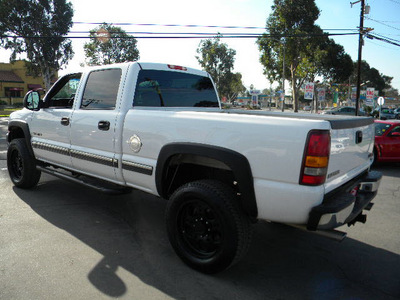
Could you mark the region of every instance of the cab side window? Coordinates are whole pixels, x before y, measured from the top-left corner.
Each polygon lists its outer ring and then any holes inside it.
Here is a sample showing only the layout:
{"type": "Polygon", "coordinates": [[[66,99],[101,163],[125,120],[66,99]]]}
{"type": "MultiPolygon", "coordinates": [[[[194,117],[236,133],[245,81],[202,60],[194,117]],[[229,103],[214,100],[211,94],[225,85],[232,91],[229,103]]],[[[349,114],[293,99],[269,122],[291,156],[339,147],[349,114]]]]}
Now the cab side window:
{"type": "Polygon", "coordinates": [[[46,104],[46,107],[53,108],[72,108],[75,96],[81,77],[81,73],[74,74],[68,75],[64,77],[58,81],[54,88],[51,89],[45,100],[46,104]]]}
{"type": "Polygon", "coordinates": [[[83,96],[81,105],[81,109],[92,110],[111,110],[115,108],[119,87],[122,71],[121,69],[108,69],[102,70],[94,71],[90,73],[86,84],[83,96]]]}
{"type": "Polygon", "coordinates": [[[393,128],[390,133],[396,133],[394,132],[400,133],[400,126],[396,126],[398,127],[393,128]]]}

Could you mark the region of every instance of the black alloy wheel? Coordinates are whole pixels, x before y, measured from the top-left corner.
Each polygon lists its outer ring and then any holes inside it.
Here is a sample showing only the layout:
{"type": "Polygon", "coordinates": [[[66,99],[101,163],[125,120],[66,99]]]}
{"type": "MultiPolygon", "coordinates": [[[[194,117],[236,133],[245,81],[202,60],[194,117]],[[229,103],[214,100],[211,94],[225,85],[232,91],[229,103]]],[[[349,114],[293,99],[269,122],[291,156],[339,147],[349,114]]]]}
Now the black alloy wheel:
{"type": "Polygon", "coordinates": [[[224,238],[223,234],[223,230],[216,214],[212,207],[200,199],[192,199],[182,205],[178,214],[177,220],[178,220],[177,229],[181,236],[182,240],[186,247],[198,257],[203,259],[212,257],[216,253],[224,238]]]}
{"type": "Polygon", "coordinates": [[[170,242],[178,256],[188,265],[194,269],[204,273],[216,273],[225,270],[240,260],[246,253],[249,247],[251,239],[251,225],[249,219],[240,208],[236,193],[224,183],[213,180],[199,180],[184,185],[177,189],[168,201],[166,213],[167,230],[170,242]]]}
{"type": "Polygon", "coordinates": [[[22,188],[31,188],[37,185],[39,181],[41,176],[41,172],[36,169],[36,161],[32,154],[31,156],[26,143],[24,139],[13,139],[10,144],[7,153],[7,166],[8,170],[11,180],[15,186],[22,188]]]}

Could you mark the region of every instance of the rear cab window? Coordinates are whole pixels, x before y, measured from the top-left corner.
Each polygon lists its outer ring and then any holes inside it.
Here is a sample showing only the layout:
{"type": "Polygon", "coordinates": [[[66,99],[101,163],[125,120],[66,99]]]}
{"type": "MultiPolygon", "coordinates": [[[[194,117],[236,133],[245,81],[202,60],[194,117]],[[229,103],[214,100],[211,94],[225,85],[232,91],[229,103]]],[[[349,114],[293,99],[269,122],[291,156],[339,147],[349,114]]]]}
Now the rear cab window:
{"type": "Polygon", "coordinates": [[[133,103],[133,107],[219,107],[219,104],[215,89],[210,78],[192,74],[171,71],[149,70],[141,70],[139,73],[133,103]]]}

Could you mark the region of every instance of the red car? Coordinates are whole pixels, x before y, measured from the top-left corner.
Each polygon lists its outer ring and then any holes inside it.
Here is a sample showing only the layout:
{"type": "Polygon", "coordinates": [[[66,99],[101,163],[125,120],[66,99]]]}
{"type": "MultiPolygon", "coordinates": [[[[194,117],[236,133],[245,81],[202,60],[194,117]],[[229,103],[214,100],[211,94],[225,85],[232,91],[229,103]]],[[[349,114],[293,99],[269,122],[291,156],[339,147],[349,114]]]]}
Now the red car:
{"type": "Polygon", "coordinates": [[[375,120],[375,137],[374,162],[400,162],[400,120],[375,120]]]}

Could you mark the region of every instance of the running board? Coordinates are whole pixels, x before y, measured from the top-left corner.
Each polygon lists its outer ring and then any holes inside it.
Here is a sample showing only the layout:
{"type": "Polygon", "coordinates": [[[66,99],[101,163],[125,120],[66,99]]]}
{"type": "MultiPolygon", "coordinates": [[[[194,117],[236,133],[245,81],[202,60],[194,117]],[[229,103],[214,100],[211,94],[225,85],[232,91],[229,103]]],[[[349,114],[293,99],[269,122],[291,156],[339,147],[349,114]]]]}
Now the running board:
{"type": "Polygon", "coordinates": [[[55,170],[44,167],[38,165],[36,168],[43,172],[59,178],[67,180],[71,182],[77,183],[104,193],[109,194],[123,194],[131,192],[132,188],[121,186],[98,179],[84,175],[83,174],[81,178],[63,173],[55,170]]]}
{"type": "Polygon", "coordinates": [[[318,230],[314,231],[306,230],[308,229],[304,226],[292,224],[286,224],[288,225],[295,228],[309,232],[315,234],[329,238],[339,242],[343,241],[347,234],[348,233],[344,232],[337,230],[318,230]]]}

